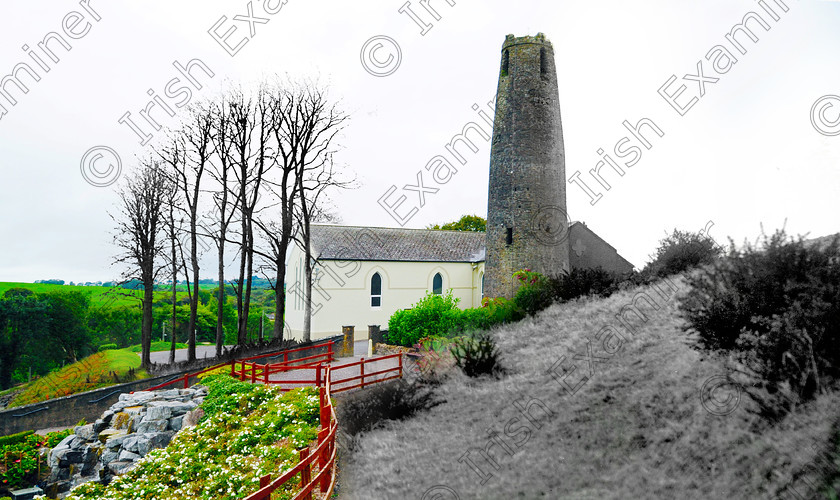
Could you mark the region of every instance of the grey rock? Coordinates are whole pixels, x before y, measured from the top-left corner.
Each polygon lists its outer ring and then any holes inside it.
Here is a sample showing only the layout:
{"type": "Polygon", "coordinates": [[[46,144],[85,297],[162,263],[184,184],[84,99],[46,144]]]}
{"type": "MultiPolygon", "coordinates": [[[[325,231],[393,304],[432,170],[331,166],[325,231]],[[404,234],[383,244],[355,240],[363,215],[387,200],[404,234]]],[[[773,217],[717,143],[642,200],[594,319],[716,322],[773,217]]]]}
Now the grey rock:
{"type": "Polygon", "coordinates": [[[74,439],[69,443],[69,446],[71,450],[81,450],[86,445],[88,441],[82,438],[77,435],[74,435],[74,439]]]}
{"type": "Polygon", "coordinates": [[[128,393],[122,393],[119,397],[119,401],[124,401],[128,400],[134,402],[135,404],[149,401],[155,397],[155,393],[147,391],[138,391],[140,392],[128,393]]]}
{"type": "Polygon", "coordinates": [[[196,408],[196,409],[189,412],[185,415],[183,420],[182,427],[183,428],[195,426],[204,415],[204,410],[200,408],[196,408]]]}
{"type": "Polygon", "coordinates": [[[172,416],[172,408],[168,406],[150,406],[147,410],[143,420],[145,422],[153,420],[168,419],[172,416]]]}
{"type": "Polygon", "coordinates": [[[97,432],[94,431],[94,424],[88,424],[81,426],[75,427],[74,430],[75,435],[82,439],[86,441],[90,441],[95,440],[97,432]]]}
{"type": "MultiPolygon", "coordinates": [[[[59,460],[64,457],[69,450],[70,450],[69,446],[61,444],[49,452],[48,459],[48,465],[51,467],[57,467],[59,460]]],[[[64,443],[65,439],[62,443],[64,443]]]]}
{"type": "Polygon", "coordinates": [[[183,422],[184,416],[182,415],[183,416],[174,417],[170,419],[169,420],[169,430],[175,431],[176,432],[181,430],[183,422]]]}
{"type": "Polygon", "coordinates": [[[163,390],[157,391],[157,395],[155,395],[159,398],[167,398],[176,397],[180,396],[180,390],[178,389],[170,389],[168,390],[163,390]]]}
{"type": "Polygon", "coordinates": [[[75,434],[71,434],[64,438],[56,447],[56,448],[65,447],[69,447],[71,440],[72,442],[75,438],[75,434]]]}
{"type": "Polygon", "coordinates": [[[86,464],[91,464],[97,461],[101,453],[102,447],[97,445],[98,446],[91,446],[85,447],[83,451],[82,462],[86,464]]]}
{"type": "Polygon", "coordinates": [[[168,426],[168,420],[162,419],[157,420],[142,421],[137,428],[137,434],[143,434],[161,432],[166,430],[168,426]]]}
{"type": "Polygon", "coordinates": [[[171,409],[172,415],[177,416],[182,415],[196,408],[197,404],[192,401],[185,402],[169,401],[151,401],[149,404],[149,408],[154,407],[167,407],[171,409]]]}
{"type": "Polygon", "coordinates": [[[115,461],[108,464],[108,468],[112,473],[117,474],[122,474],[128,470],[133,466],[132,462],[115,461]]]}
{"type": "Polygon", "coordinates": [[[68,491],[72,488],[73,484],[73,482],[69,480],[64,480],[57,483],[56,484],[56,492],[59,493],[63,493],[68,491]]]}
{"type": "Polygon", "coordinates": [[[128,436],[126,432],[121,430],[111,429],[107,429],[100,434],[100,438],[105,440],[105,445],[108,449],[112,449],[119,448],[123,442],[128,436]]]}
{"type": "Polygon", "coordinates": [[[141,437],[138,435],[133,435],[126,437],[122,444],[122,448],[129,451],[133,452],[137,452],[138,448],[138,441],[141,437]]]}
{"type": "Polygon", "coordinates": [[[141,459],[140,455],[130,452],[126,450],[123,450],[119,455],[119,456],[118,460],[124,462],[129,461],[127,462],[132,462],[138,460],[140,457],[141,459]]]}
{"type": "Polygon", "coordinates": [[[98,435],[101,431],[105,430],[108,426],[108,423],[101,419],[97,419],[93,425],[93,429],[94,433],[98,435]]]}
{"type": "Polygon", "coordinates": [[[104,453],[103,453],[101,457],[101,461],[103,465],[107,465],[112,462],[118,459],[119,455],[118,451],[110,451],[110,450],[104,453]]]}
{"type": "Polygon", "coordinates": [[[83,459],[83,454],[81,451],[67,450],[63,452],[58,454],[58,467],[66,467],[71,464],[75,464],[82,463],[83,459]]]}
{"type": "Polygon", "coordinates": [[[143,435],[143,437],[138,440],[138,452],[141,456],[145,456],[150,451],[154,449],[166,447],[169,443],[174,435],[174,432],[168,431],[170,432],[163,432],[143,435]]]}

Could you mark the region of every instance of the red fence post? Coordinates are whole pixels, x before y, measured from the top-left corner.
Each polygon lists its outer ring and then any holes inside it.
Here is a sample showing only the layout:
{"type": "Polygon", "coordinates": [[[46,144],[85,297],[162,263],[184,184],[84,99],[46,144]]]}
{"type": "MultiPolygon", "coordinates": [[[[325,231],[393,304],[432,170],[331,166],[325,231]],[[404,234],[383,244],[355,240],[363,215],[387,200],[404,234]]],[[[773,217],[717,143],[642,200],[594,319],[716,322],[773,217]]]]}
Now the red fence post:
{"type": "Polygon", "coordinates": [[[360,378],[361,384],[361,388],[364,388],[365,384],[364,378],[365,376],[364,371],[365,363],[365,359],[361,357],[360,370],[361,374],[360,372],[361,377],[360,378]]]}
{"type": "MultiPolygon", "coordinates": [[[[311,480],[310,469],[310,464],[306,463],[301,471],[301,488],[305,488],[309,484],[311,480]]],[[[309,454],[309,448],[305,448],[300,451],[300,462],[304,462],[308,458],[309,454]]],[[[312,500],[311,492],[305,495],[302,499],[308,500],[312,500]]]]}
{"type": "Polygon", "coordinates": [[[266,365],[264,367],[264,373],[263,371],[264,379],[264,384],[267,385],[268,385],[269,381],[269,365],[267,362],[266,365]]]}
{"type": "Polygon", "coordinates": [[[322,364],[319,362],[316,367],[316,372],[315,381],[316,387],[321,387],[321,381],[322,383],[321,376],[321,372],[322,364]]]}
{"type": "MultiPolygon", "coordinates": [[[[328,438],[330,432],[328,428],[323,428],[318,434],[318,440],[320,452],[318,459],[319,463],[319,473],[325,470],[330,455],[329,452],[329,445],[322,445],[328,438]]],[[[319,487],[322,494],[326,493],[327,489],[329,488],[330,478],[329,474],[322,474],[319,487]]]]}
{"type": "Polygon", "coordinates": [[[399,377],[402,378],[403,374],[403,354],[401,351],[398,359],[399,361],[399,377]]]}
{"type": "Polygon", "coordinates": [[[328,362],[332,362],[334,360],[333,343],[331,340],[328,344],[328,362]]]}
{"type": "Polygon", "coordinates": [[[288,352],[284,352],[283,370],[285,373],[288,362],[288,352]]]}
{"type": "Polygon", "coordinates": [[[231,360],[230,365],[231,363],[231,372],[230,374],[232,378],[235,374],[235,360],[231,360]]]}
{"type": "Polygon", "coordinates": [[[245,381],[245,366],[246,362],[244,361],[241,362],[240,381],[245,381]]]}
{"type": "Polygon", "coordinates": [[[189,387],[189,379],[190,375],[188,374],[187,373],[184,377],[184,389],[190,388],[189,387]]]}

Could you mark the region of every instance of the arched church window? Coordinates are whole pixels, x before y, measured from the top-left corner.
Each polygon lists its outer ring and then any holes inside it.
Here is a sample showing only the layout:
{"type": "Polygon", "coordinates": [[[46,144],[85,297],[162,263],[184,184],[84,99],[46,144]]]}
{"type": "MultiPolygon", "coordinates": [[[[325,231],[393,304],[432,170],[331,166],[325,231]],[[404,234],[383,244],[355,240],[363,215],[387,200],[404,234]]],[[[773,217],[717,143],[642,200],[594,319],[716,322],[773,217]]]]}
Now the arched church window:
{"type": "Polygon", "coordinates": [[[438,295],[442,294],[443,284],[442,274],[438,273],[433,278],[433,287],[432,293],[438,295]]]}
{"type": "Polygon", "coordinates": [[[380,274],[377,272],[372,276],[371,281],[371,307],[381,307],[381,298],[382,282],[380,274]]]}

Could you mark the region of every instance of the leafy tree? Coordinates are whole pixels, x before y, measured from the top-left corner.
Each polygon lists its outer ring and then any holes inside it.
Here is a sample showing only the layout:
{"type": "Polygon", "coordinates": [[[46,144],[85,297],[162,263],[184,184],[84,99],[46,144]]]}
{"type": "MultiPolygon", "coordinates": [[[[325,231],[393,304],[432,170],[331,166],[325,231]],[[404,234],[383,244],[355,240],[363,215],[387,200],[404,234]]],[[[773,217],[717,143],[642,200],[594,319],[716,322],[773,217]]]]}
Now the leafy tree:
{"type": "Polygon", "coordinates": [[[142,316],[140,307],[118,307],[116,308],[97,308],[90,311],[88,322],[88,326],[94,339],[95,344],[115,343],[121,348],[139,344],[142,316]]]}
{"type": "Polygon", "coordinates": [[[464,215],[458,221],[446,223],[442,225],[437,224],[428,226],[427,229],[438,230],[450,230],[461,231],[482,232],[486,232],[486,219],[476,215],[464,215]]]}
{"type": "Polygon", "coordinates": [[[11,386],[12,376],[21,358],[27,351],[29,347],[44,337],[47,327],[46,313],[49,307],[30,290],[18,288],[12,288],[5,293],[0,303],[0,389],[6,389],[11,386]]]}
{"type": "Polygon", "coordinates": [[[87,355],[93,339],[88,324],[88,319],[91,301],[88,294],[76,291],[57,291],[37,296],[45,303],[47,310],[47,327],[45,339],[40,348],[53,351],[53,358],[72,363],[87,355]]]}

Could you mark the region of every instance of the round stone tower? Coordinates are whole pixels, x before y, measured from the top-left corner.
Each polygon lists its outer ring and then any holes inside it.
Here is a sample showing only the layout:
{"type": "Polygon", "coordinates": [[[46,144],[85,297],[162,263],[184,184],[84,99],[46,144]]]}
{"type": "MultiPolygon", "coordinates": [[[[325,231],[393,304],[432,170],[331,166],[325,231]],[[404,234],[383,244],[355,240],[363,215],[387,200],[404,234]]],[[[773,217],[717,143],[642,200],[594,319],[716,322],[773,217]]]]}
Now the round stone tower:
{"type": "Polygon", "coordinates": [[[510,277],[515,271],[526,268],[545,274],[557,274],[569,268],[568,232],[569,228],[566,206],[564,151],[557,79],[552,45],[541,32],[534,36],[516,37],[508,34],[502,47],[502,57],[497,93],[489,178],[488,213],[486,236],[485,297],[512,297],[518,285],[510,277]]]}

